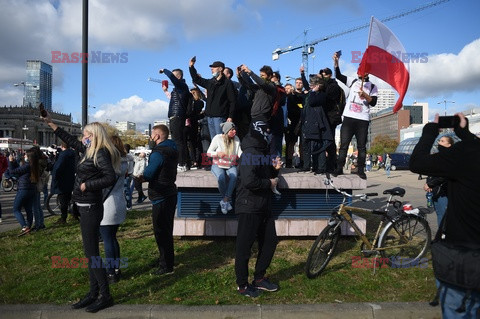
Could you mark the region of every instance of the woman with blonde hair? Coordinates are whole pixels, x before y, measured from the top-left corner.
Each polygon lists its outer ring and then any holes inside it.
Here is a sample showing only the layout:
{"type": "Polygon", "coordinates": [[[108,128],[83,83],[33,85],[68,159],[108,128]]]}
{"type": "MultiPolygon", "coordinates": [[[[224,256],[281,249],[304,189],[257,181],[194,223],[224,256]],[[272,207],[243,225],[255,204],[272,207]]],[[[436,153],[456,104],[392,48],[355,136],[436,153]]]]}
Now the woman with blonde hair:
{"type": "Polygon", "coordinates": [[[80,215],[80,222],[84,252],[89,261],[88,265],[90,285],[90,291],[78,302],[72,305],[73,309],[86,308],[86,312],[96,312],[113,305],[113,300],[110,294],[106,271],[103,266],[99,248],[99,229],[104,213],[104,197],[103,190],[110,188],[115,184],[116,174],[120,174],[120,153],[111,140],[102,124],[95,122],[89,124],[84,127],[81,141],[53,123],[51,116],[48,112],[43,119],[54,131],[55,135],[65,142],[77,152],[81,158],[77,166],[74,187],[72,195],[72,200],[80,215]],[[101,266],[92,267],[93,263],[101,266]]]}
{"type": "Polygon", "coordinates": [[[222,130],[223,134],[217,134],[213,139],[208,149],[207,154],[209,157],[213,157],[213,163],[211,170],[217,179],[218,181],[218,186],[222,199],[220,203],[221,212],[224,214],[233,209],[231,202],[231,198],[236,184],[238,159],[242,153],[240,146],[240,141],[236,134],[236,129],[233,122],[225,122],[220,125],[222,130]]]}

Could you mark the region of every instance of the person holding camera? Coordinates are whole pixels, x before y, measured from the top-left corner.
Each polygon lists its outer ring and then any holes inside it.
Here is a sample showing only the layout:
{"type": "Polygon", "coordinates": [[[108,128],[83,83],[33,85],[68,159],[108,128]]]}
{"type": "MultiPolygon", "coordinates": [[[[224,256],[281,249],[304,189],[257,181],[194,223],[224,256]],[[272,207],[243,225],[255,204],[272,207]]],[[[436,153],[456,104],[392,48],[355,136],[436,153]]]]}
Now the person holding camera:
{"type": "Polygon", "coordinates": [[[480,184],[478,180],[480,169],[478,162],[480,155],[480,139],[468,130],[468,121],[462,113],[456,113],[457,122],[452,124],[455,133],[461,140],[445,150],[431,155],[430,150],[439,133],[439,128],[445,125],[439,125],[439,118],[437,113],[433,122],[425,125],[420,139],[413,151],[409,164],[412,172],[424,175],[444,177],[447,181],[448,202],[446,212],[435,239],[432,244],[432,257],[435,276],[439,284],[438,294],[444,318],[478,318],[480,306],[480,270],[479,266],[480,238],[480,184]]]}

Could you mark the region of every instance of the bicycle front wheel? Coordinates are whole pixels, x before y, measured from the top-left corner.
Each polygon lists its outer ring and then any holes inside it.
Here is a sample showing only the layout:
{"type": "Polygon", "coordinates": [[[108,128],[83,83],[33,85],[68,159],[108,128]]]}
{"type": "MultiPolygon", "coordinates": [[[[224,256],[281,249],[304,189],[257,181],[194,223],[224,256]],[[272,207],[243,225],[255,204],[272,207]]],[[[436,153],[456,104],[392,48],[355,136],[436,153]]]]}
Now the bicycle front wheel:
{"type": "Polygon", "coordinates": [[[47,199],[47,203],[46,206],[48,211],[50,215],[57,215],[61,213],[60,208],[60,203],[57,194],[51,193],[50,193],[47,199]]]}
{"type": "Polygon", "coordinates": [[[381,254],[383,258],[389,258],[390,266],[398,268],[406,268],[419,265],[419,261],[427,252],[430,246],[431,236],[431,231],[427,221],[423,218],[412,215],[406,215],[388,225],[380,241],[381,254]]]}
{"type": "Polygon", "coordinates": [[[14,185],[14,182],[10,179],[5,179],[3,180],[2,181],[2,188],[5,192],[9,192],[13,189],[14,185]]]}
{"type": "Polygon", "coordinates": [[[306,264],[306,274],[308,278],[312,279],[318,277],[325,268],[333,256],[336,247],[341,234],[340,233],[340,227],[328,225],[319,235],[312,246],[309,253],[306,264]]]}

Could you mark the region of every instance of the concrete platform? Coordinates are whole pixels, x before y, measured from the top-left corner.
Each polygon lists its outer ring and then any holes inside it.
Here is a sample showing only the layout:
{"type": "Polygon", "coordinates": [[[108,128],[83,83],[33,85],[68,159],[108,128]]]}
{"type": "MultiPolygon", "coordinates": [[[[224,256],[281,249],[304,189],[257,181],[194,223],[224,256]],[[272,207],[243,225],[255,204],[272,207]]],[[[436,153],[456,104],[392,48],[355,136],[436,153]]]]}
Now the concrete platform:
{"type": "MultiPolygon", "coordinates": [[[[273,199],[273,210],[276,217],[277,236],[317,236],[326,225],[332,209],[343,201],[342,196],[324,184],[325,175],[313,175],[313,173],[299,173],[294,169],[281,169],[279,176],[279,183],[278,190],[283,194],[279,196],[272,193],[273,199]]],[[[177,185],[179,192],[174,230],[174,236],[236,236],[237,222],[234,211],[224,215],[220,212],[219,205],[220,196],[218,192],[217,180],[211,172],[203,170],[193,170],[177,174],[177,185]]],[[[346,190],[350,193],[354,190],[365,189],[367,185],[366,180],[362,180],[356,175],[344,175],[333,179],[336,186],[346,190]]],[[[366,220],[357,216],[353,217],[363,232],[366,228],[366,220]]],[[[353,229],[346,224],[342,226],[342,235],[354,235],[353,229]]]]}

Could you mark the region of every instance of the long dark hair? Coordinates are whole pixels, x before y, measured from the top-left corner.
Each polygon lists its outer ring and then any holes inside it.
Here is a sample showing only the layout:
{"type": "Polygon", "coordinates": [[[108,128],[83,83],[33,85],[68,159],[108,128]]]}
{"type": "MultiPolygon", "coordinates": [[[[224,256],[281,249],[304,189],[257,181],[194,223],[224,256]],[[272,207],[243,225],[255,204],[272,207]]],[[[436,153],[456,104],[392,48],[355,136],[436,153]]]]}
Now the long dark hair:
{"type": "Polygon", "coordinates": [[[36,147],[32,147],[26,151],[26,153],[30,167],[30,179],[31,183],[38,183],[40,180],[40,167],[39,163],[40,157],[39,151],[36,147]]]}

